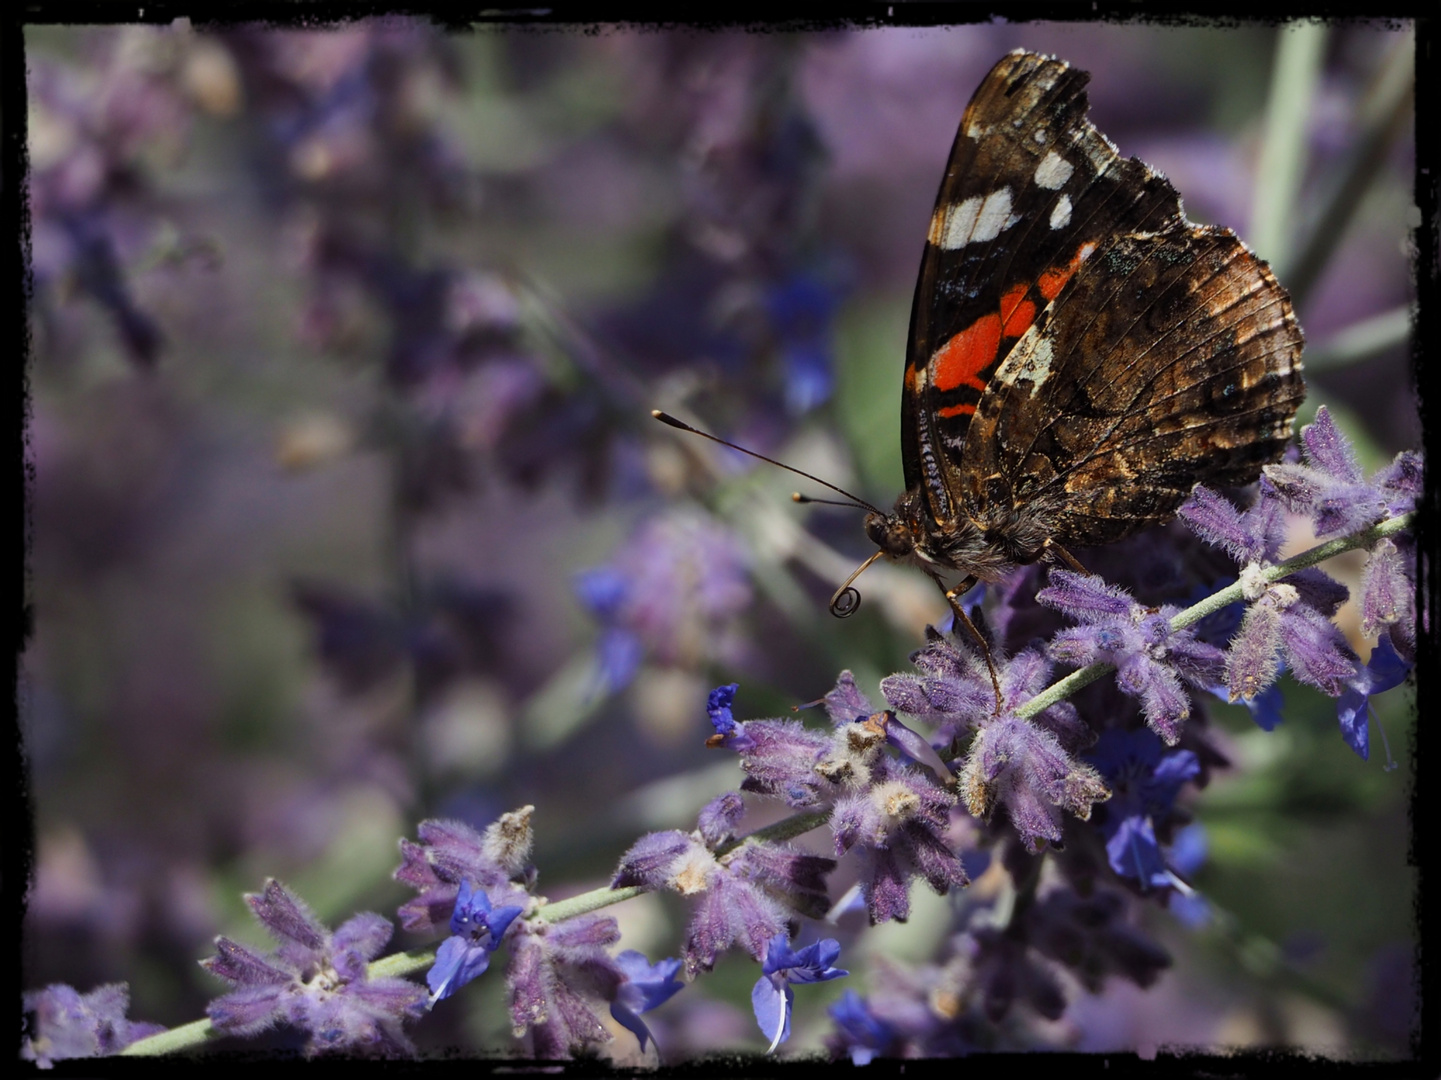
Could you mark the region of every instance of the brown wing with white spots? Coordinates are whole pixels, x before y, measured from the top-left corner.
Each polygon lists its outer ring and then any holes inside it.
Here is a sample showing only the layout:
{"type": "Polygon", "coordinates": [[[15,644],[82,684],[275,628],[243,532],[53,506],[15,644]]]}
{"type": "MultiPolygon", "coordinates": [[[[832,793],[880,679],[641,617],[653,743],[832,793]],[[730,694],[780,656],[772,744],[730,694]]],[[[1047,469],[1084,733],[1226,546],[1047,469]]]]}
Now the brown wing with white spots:
{"type": "Polygon", "coordinates": [[[1086,120],[1088,74],[1055,59],[1019,51],[1002,58],[977,89],[961,121],[933,215],[912,310],[902,414],[902,448],[907,490],[922,489],[936,524],[943,525],[960,512],[962,449],[977,436],[968,432],[995,373],[1025,331],[1101,244],[1121,232],[1174,230],[1184,221],[1175,189],[1139,161],[1121,158],[1113,145],[1086,120]]]}
{"type": "Polygon", "coordinates": [[[1171,516],[1196,482],[1218,485],[1248,483],[1282,453],[1304,390],[1301,368],[1302,335],[1287,295],[1266,266],[1229,230],[1180,224],[1158,233],[1123,234],[1104,244],[1085,262],[998,368],[973,422],[960,473],[966,481],[961,500],[975,520],[1004,534],[1019,528],[1031,536],[1043,532],[1063,544],[1091,545],[1109,542],[1171,516]]]}

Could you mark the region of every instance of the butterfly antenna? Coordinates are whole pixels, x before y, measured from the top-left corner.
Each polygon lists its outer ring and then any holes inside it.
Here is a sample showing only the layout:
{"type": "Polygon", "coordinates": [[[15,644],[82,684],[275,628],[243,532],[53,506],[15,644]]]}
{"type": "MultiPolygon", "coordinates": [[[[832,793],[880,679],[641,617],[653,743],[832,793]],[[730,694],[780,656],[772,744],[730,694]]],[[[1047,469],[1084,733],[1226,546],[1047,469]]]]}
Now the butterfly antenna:
{"type": "MultiPolygon", "coordinates": [[[[654,418],[670,426],[702,437],[722,445],[813,481],[853,501],[849,505],[876,513],[882,513],[877,508],[868,502],[837,486],[804,471],[733,443],[692,426],[659,409],[651,411],[654,418]]],[[[800,498],[796,501],[825,501],[800,498]]]]}
{"type": "Polygon", "coordinates": [[[862,600],[858,591],[851,584],[867,569],[884,554],[884,550],[878,550],[856,569],[836,591],[829,602],[829,609],[832,615],[838,618],[847,618],[857,611],[862,600]]]}

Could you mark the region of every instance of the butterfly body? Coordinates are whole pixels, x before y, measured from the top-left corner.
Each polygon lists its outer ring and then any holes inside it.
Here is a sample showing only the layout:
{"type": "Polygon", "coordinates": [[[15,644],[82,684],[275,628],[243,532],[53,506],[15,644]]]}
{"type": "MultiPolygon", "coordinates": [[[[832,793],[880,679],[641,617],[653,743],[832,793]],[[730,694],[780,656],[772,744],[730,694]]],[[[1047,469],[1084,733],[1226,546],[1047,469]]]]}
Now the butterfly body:
{"type": "Polygon", "coordinates": [[[1073,546],[1103,545],[1170,518],[1195,484],[1248,484],[1283,452],[1304,389],[1300,360],[1302,337],[1287,296],[1268,268],[1229,230],[1189,223],[1171,183],[1137,159],[1127,159],[1087,120],[1086,74],[1052,58],[1018,50],[1003,58],[981,83],[962,118],[930,224],[913,307],[902,396],[902,447],[906,486],[892,512],[867,515],[866,534],[888,558],[984,581],[1073,546]]]}

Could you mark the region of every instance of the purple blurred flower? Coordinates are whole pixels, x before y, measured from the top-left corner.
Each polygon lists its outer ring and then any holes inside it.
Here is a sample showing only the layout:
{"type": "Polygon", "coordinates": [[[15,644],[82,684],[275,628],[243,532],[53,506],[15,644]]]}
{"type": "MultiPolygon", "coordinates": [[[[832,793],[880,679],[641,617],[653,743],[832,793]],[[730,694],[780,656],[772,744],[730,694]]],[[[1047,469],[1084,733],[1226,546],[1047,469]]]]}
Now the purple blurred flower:
{"type": "Polygon", "coordinates": [[[1124,589],[1104,584],[1099,578],[1057,569],[1050,573],[1050,585],[1037,594],[1037,601],[1063,612],[1083,625],[1061,630],[1052,638],[1047,651],[1053,658],[1081,666],[1103,661],[1116,667],[1116,683],[1125,694],[1141,699],[1147,724],[1170,745],[1179,741],[1181,726],[1190,714],[1190,703],[1181,681],[1203,688],[1219,679],[1224,662],[1223,650],[1197,639],[1189,629],[1172,631],[1169,620],[1180,610],[1171,606],[1150,609],[1136,602],[1124,589]]]}
{"type": "Polygon", "coordinates": [[[867,1000],[848,988],[840,1000],[829,1007],[828,1012],[836,1025],[838,1038],[833,1041],[850,1056],[852,1063],[857,1066],[867,1065],[876,1057],[886,1052],[896,1041],[898,1035],[892,1026],[873,1012],[867,1000]]]}
{"type": "Polygon", "coordinates": [[[981,926],[969,932],[967,940],[973,984],[985,1016],[993,1025],[1002,1022],[1018,998],[1042,1018],[1055,1021],[1064,1013],[1066,1000],[1060,981],[1048,965],[1038,960],[1024,938],[1015,932],[1007,932],[992,926],[981,926]]]}
{"type": "Polygon", "coordinates": [[[649,1030],[638,1015],[659,1006],[685,987],[675,976],[681,966],[681,959],[669,958],[652,965],[641,952],[626,949],[615,957],[616,965],[626,977],[619,987],[610,1008],[613,1018],[635,1034],[643,1052],[651,1036],[649,1030]]]}
{"type": "Polygon", "coordinates": [[[504,908],[511,905],[528,906],[530,899],[525,884],[534,876],[528,862],[532,838],[530,819],[534,808],[529,806],[502,815],[482,834],[460,821],[430,820],[421,823],[417,830],[421,843],[401,839],[402,864],[394,872],[392,877],[416,889],[420,894],[397,909],[401,925],[408,930],[437,929],[451,925],[463,883],[468,881],[472,889],[485,890],[488,902],[504,908]]]}
{"type": "Polygon", "coordinates": [[[1118,875],[1138,881],[1142,889],[1171,887],[1175,880],[1161,853],[1157,833],[1159,828],[1164,835],[1180,787],[1200,774],[1200,765],[1193,751],[1179,750],[1164,752],[1155,734],[1148,730],[1123,731],[1111,728],[1105,732],[1086,756],[1106,780],[1112,791],[1112,798],[1103,806],[1098,824],[1105,841],[1109,864],[1118,875]]]}
{"type": "Polygon", "coordinates": [[[377,956],[394,932],[389,920],[367,912],[353,917],[331,934],[296,897],[272,878],[260,893],[244,897],[254,914],[279,944],[273,952],[262,955],[222,936],[215,939],[217,954],[200,965],[237,988],[211,1002],[206,1012],[216,1029],[227,1034],[250,1035],[282,1022],[308,1033],[307,1054],[332,1051],[361,1052],[391,1056],[413,1054],[413,1047],[401,1029],[402,1022],[424,1012],[426,996],[421,987],[402,978],[369,978],[366,964],[377,956]]]}
{"type": "Polygon", "coordinates": [[[1338,716],[1344,740],[1363,759],[1369,759],[1369,732],[1368,721],[1371,715],[1370,696],[1392,689],[1405,681],[1412,665],[1397,652],[1388,634],[1383,631],[1366,664],[1358,662],[1354,675],[1346,681],[1346,688],[1337,699],[1338,716]]]}
{"type": "Polygon", "coordinates": [[[1091,993],[1099,993],[1106,977],[1117,974],[1144,988],[1150,986],[1172,962],[1168,952],[1125,922],[1126,899],[1118,893],[1101,890],[1085,898],[1069,889],[1054,889],[1026,912],[1025,921],[1030,941],[1038,952],[1068,967],[1091,993]]]}
{"type": "Polygon", "coordinates": [[[824,939],[795,951],[790,948],[787,933],[778,933],[768,943],[761,977],[752,990],[752,1005],[757,1022],[763,1034],[771,1037],[768,1054],[789,1037],[791,1013],[794,1001],[793,983],[814,983],[846,976],[850,973],[832,966],[840,953],[840,943],[834,939],[824,939]]]}
{"type": "Polygon", "coordinates": [[[815,276],[800,271],[771,287],[766,294],[767,310],[784,366],[786,378],[785,402],[791,414],[802,414],[824,403],[831,395],[834,379],[832,369],[834,317],[838,304],[837,291],[815,276]]]}
{"type": "MultiPolygon", "coordinates": [[[[1199,822],[1192,822],[1176,832],[1170,849],[1169,861],[1181,878],[1191,878],[1205,862],[1208,852],[1208,842],[1205,827],[1199,822]]],[[[1167,894],[1167,908],[1184,925],[1192,929],[1199,929],[1209,921],[1212,914],[1210,905],[1203,895],[1188,887],[1179,887],[1167,894]]]]}
{"type": "Polygon", "coordinates": [[[495,908],[484,890],[472,888],[469,880],[462,880],[450,924],[451,935],[438,948],[435,962],[426,976],[431,989],[430,1006],[451,995],[462,986],[483,974],[488,968],[491,954],[497,949],[510,925],[523,909],[519,904],[495,908]]]}
{"type": "Polygon", "coordinates": [[[56,983],[38,991],[26,991],[22,997],[25,1020],[20,1056],[44,1069],[50,1068],[55,1061],[113,1055],[139,1040],[166,1030],[162,1025],[128,1020],[125,1015],[129,1004],[129,989],[126,983],[106,984],[82,995],[69,985],[56,983]]]}
{"type": "Polygon", "coordinates": [[[648,520],[619,550],[609,565],[582,573],[577,579],[577,594],[603,628],[599,667],[606,691],[621,690],[633,676],[643,654],[665,665],[696,667],[710,660],[725,658],[738,647],[733,631],[734,620],[751,603],[747,554],[739,542],[725,529],[697,511],[673,511],[648,520]]]}

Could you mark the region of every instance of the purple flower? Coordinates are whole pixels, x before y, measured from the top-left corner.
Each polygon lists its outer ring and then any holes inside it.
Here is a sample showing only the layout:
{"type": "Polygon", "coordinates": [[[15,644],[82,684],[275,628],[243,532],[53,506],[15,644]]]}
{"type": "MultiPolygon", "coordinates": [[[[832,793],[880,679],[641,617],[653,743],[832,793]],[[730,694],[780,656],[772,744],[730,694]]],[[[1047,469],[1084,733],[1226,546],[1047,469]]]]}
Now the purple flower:
{"type": "Polygon", "coordinates": [[[1415,630],[1415,586],[1412,581],[1415,553],[1412,544],[1404,544],[1405,551],[1390,539],[1383,539],[1372,549],[1362,575],[1362,634],[1368,637],[1392,630],[1401,635],[1408,652],[1414,648],[1415,630]]]}
{"type": "Polygon", "coordinates": [[[636,1035],[643,1052],[651,1033],[638,1015],[657,1007],[685,987],[675,976],[681,965],[681,959],[668,958],[652,965],[641,952],[626,949],[615,957],[615,965],[625,974],[625,981],[620,984],[610,1010],[614,1019],[636,1035]]]}
{"type": "Polygon", "coordinates": [[[789,1037],[791,1013],[794,1001],[793,983],[814,983],[846,976],[849,972],[832,966],[839,955],[840,945],[835,939],[823,939],[797,951],[790,949],[787,933],[777,933],[768,943],[761,977],[752,990],[752,1003],[755,1016],[762,1033],[771,1037],[768,1054],[789,1037]]]}
{"type": "Polygon", "coordinates": [[[747,775],[741,790],[782,799],[789,806],[799,809],[820,806],[834,796],[833,785],[818,770],[818,763],[831,747],[832,741],[824,733],[808,729],[797,721],[776,719],[739,722],[723,733],[717,724],[717,733],[708,740],[707,745],[735,748],[741,755],[741,766],[747,775]]]}
{"type": "Polygon", "coordinates": [[[843,782],[844,792],[836,801],[830,819],[837,856],[856,849],[862,861],[861,885],[872,924],[909,916],[909,883],[916,877],[923,877],[936,892],[943,895],[952,887],[963,887],[970,882],[960,859],[944,838],[956,796],[941,787],[933,773],[906,766],[882,752],[894,715],[880,712],[873,717],[838,727],[833,753],[816,767],[843,782]]]}
{"type": "Polygon", "coordinates": [[[55,1061],[79,1058],[110,1056],[139,1040],[166,1030],[162,1025],[128,1020],[125,1015],[129,1002],[129,989],[125,983],[106,984],[82,995],[71,986],[57,983],[38,991],[26,991],[22,997],[25,1020],[20,1056],[44,1069],[50,1068],[55,1061]]]}
{"type": "Polygon", "coordinates": [[[217,956],[200,962],[208,971],[236,986],[235,990],[211,1002],[206,1012],[217,1031],[246,1036],[283,1022],[308,1033],[307,1053],[358,1051],[389,1056],[413,1053],[413,1047],[400,1028],[403,1020],[422,1014],[427,996],[417,984],[393,977],[369,978],[366,964],[377,956],[393,933],[389,920],[370,912],[354,916],[331,934],[286,887],[271,879],[260,894],[247,894],[246,903],[279,944],[273,952],[262,955],[224,937],[216,938],[217,956]]]}
{"type": "MultiPolygon", "coordinates": [[[[1232,699],[1249,700],[1274,682],[1282,669],[1282,658],[1298,680],[1315,686],[1333,697],[1340,694],[1348,677],[1354,672],[1357,658],[1331,619],[1346,591],[1319,570],[1312,568],[1291,574],[1285,581],[1265,584],[1258,580],[1245,594],[1251,601],[1226,658],[1226,685],[1232,699]]],[[[1243,569],[1242,582],[1248,581],[1243,569]]]]}
{"type": "Polygon", "coordinates": [[[451,935],[438,949],[435,963],[427,974],[427,982],[431,989],[430,1006],[452,994],[458,989],[487,971],[491,954],[498,948],[510,924],[524,909],[517,904],[495,909],[485,891],[472,888],[469,880],[462,880],[450,924],[451,935]]]}
{"type": "Polygon", "coordinates": [[[1275,563],[1286,538],[1286,520],[1283,506],[1270,482],[1263,478],[1259,483],[1259,496],[1251,509],[1241,512],[1224,496],[1199,485],[1194,488],[1190,497],[1178,510],[1178,516],[1203,540],[1226,551],[1239,563],[1275,563]]]}
{"type": "Polygon", "coordinates": [[[1340,695],[1346,679],[1355,671],[1356,657],[1331,619],[1348,591],[1315,567],[1291,573],[1282,581],[1267,583],[1263,574],[1279,553],[1277,518],[1282,499],[1273,483],[1262,478],[1257,506],[1242,515],[1224,498],[1198,485],[1179,513],[1202,538],[1247,561],[1238,574],[1248,606],[1226,656],[1224,681],[1230,698],[1249,701],[1276,681],[1284,661],[1296,678],[1333,696],[1340,695]]]}
{"type": "Polygon", "coordinates": [[[1035,855],[1045,842],[1058,843],[1062,836],[1061,811],[1066,809],[1084,821],[1089,819],[1093,804],[1109,798],[1109,792],[1097,771],[1068,754],[1054,735],[1019,717],[1004,713],[984,725],[968,752],[961,778],[962,797],[972,815],[988,821],[997,806],[1004,806],[1010,820],[1028,851],[1035,855]]]}
{"type": "Polygon", "coordinates": [[[921,674],[898,673],[881,680],[881,692],[893,709],[914,717],[935,728],[939,739],[948,742],[971,731],[981,719],[994,711],[994,693],[983,658],[972,650],[961,650],[940,633],[927,628],[927,645],[909,658],[921,674]]]}
{"type": "Polygon", "coordinates": [[[1118,875],[1138,881],[1142,889],[1171,887],[1176,880],[1162,856],[1157,836],[1158,825],[1164,831],[1181,786],[1200,775],[1200,764],[1192,750],[1164,751],[1155,735],[1148,730],[1124,731],[1111,729],[1103,733],[1096,745],[1086,756],[1106,780],[1112,791],[1112,798],[1104,807],[1098,824],[1105,840],[1109,864],[1118,875]]]}
{"type": "Polygon", "coordinates": [[[421,843],[401,839],[402,865],[394,871],[394,878],[416,889],[420,894],[397,909],[401,925],[408,930],[438,929],[451,924],[463,882],[469,882],[472,889],[485,890],[488,903],[524,906],[530,902],[524,884],[534,873],[528,862],[532,839],[530,820],[534,807],[528,806],[502,815],[481,834],[463,822],[434,819],[420,823],[417,830],[421,843]]]}
{"type": "Polygon", "coordinates": [[[704,844],[701,834],[670,831],[644,835],[622,857],[611,887],[639,886],[655,890],[666,889],[698,899],[687,933],[683,954],[688,975],[712,968],[719,954],[737,942],[759,960],[769,940],[782,930],[795,913],[819,918],[828,908],[824,878],[836,865],[834,860],[795,852],[783,846],[754,839],[719,857],[704,844]]]}
{"type": "Polygon", "coordinates": [[[1355,673],[1346,683],[1346,688],[1337,701],[1339,720],[1345,742],[1363,759],[1369,759],[1369,735],[1368,722],[1371,712],[1369,697],[1396,687],[1406,679],[1412,665],[1398,654],[1387,633],[1382,633],[1367,663],[1357,665],[1355,673]]]}
{"type": "Polygon", "coordinates": [[[1305,450],[1305,464],[1287,463],[1266,466],[1264,472],[1288,508],[1311,518],[1317,537],[1353,533],[1388,517],[1411,511],[1421,488],[1421,457],[1407,450],[1368,482],[1364,480],[1352,447],[1323,406],[1319,407],[1314,422],[1301,430],[1301,441],[1305,450]]]}
{"type": "Polygon", "coordinates": [[[754,740],[747,735],[742,725],[735,721],[731,709],[739,684],[733,683],[713,689],[708,696],[707,714],[716,734],[706,741],[708,746],[729,748],[743,754],[755,748],[754,740]]]}
{"type": "Polygon", "coordinates": [[[1061,570],[1052,570],[1049,587],[1037,594],[1037,601],[1065,613],[1083,625],[1062,630],[1052,638],[1047,651],[1053,658],[1081,666],[1103,661],[1116,667],[1118,687],[1125,693],[1141,700],[1147,724],[1170,745],[1179,741],[1181,726],[1190,714],[1190,702],[1182,685],[1183,680],[1201,688],[1215,682],[1221,674],[1225,654],[1217,647],[1198,640],[1190,630],[1172,631],[1169,620],[1180,610],[1169,606],[1156,609],[1141,606],[1125,590],[1104,584],[1099,578],[1061,570]]]}

